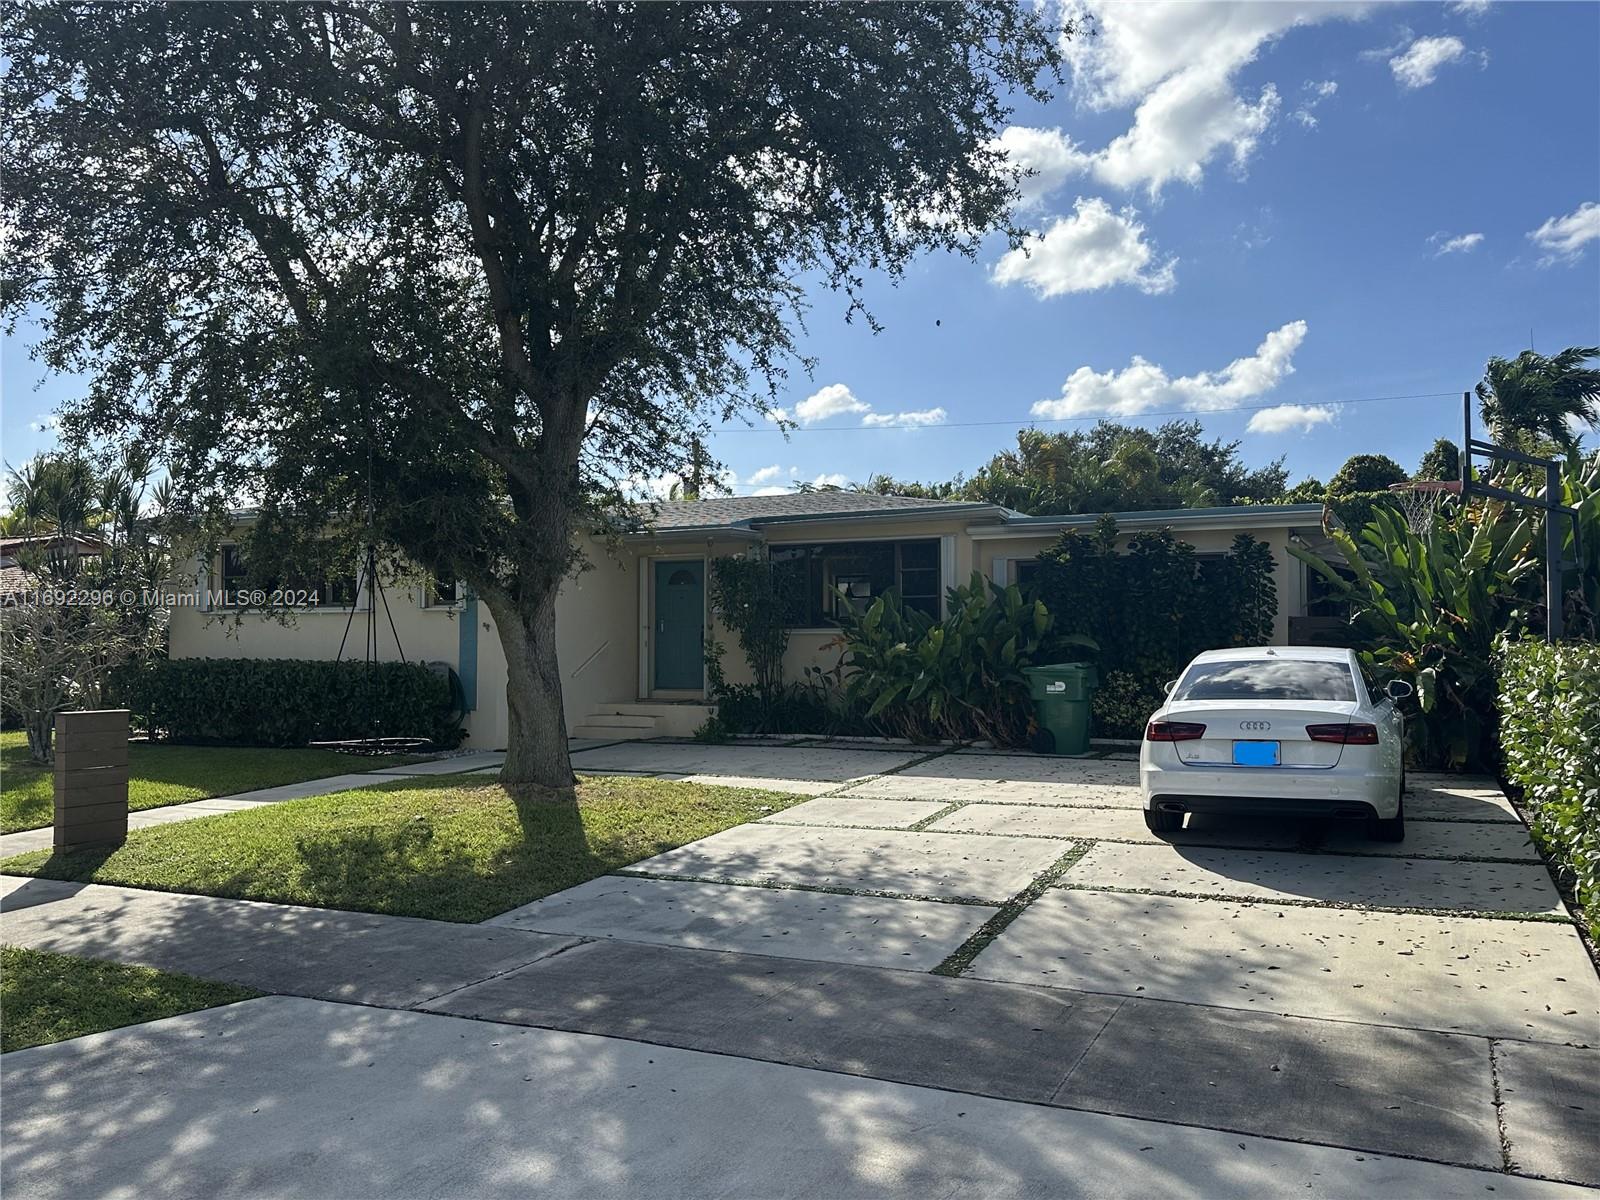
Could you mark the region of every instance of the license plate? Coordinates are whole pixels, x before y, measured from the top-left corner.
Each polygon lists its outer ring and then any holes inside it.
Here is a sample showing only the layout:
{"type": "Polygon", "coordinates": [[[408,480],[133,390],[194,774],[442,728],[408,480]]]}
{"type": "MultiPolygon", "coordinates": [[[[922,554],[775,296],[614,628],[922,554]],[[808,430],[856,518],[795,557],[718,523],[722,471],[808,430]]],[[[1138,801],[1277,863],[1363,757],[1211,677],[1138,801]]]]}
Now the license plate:
{"type": "Polygon", "coordinates": [[[1275,766],[1280,764],[1280,743],[1276,741],[1249,741],[1235,740],[1233,744],[1233,761],[1235,765],[1258,766],[1275,766]]]}

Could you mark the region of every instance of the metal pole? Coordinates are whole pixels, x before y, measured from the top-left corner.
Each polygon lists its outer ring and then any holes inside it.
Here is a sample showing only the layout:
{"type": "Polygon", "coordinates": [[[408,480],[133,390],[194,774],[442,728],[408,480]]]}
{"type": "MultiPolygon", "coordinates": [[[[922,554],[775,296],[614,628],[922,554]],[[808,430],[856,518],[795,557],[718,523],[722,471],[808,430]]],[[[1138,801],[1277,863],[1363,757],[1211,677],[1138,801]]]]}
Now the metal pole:
{"type": "Polygon", "coordinates": [[[1563,636],[1562,602],[1563,598],[1561,519],[1561,482],[1559,468],[1553,463],[1546,467],[1545,507],[1546,511],[1545,545],[1546,569],[1547,641],[1553,644],[1563,636]]]}
{"type": "Polygon", "coordinates": [[[1463,437],[1458,458],[1460,479],[1462,484],[1461,499],[1463,506],[1467,499],[1467,487],[1471,474],[1471,445],[1472,441],[1471,424],[1471,391],[1463,391],[1463,437]]]}

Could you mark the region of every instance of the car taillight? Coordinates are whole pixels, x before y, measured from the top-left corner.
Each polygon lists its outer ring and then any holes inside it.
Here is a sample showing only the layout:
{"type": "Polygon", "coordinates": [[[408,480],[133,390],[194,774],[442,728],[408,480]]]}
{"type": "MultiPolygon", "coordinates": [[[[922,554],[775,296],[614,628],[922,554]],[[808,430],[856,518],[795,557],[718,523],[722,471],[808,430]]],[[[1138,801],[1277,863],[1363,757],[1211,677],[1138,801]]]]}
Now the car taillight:
{"type": "Polygon", "coordinates": [[[1307,725],[1306,731],[1309,738],[1314,741],[1351,745],[1376,745],[1379,741],[1377,727],[1371,724],[1359,723],[1325,724],[1307,725]]]}
{"type": "Polygon", "coordinates": [[[1156,721],[1148,724],[1145,736],[1147,741],[1173,742],[1202,739],[1206,728],[1205,724],[1193,723],[1156,721]]]}

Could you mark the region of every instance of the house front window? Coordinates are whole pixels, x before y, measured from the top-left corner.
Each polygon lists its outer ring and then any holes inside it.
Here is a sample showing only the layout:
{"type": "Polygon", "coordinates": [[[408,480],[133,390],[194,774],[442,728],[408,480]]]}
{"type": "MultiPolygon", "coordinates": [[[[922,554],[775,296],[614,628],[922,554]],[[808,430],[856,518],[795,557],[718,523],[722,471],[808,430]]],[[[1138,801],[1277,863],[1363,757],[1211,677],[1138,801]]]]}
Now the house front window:
{"type": "Polygon", "coordinates": [[[274,580],[252,583],[248,565],[241,546],[233,543],[222,546],[220,568],[222,588],[232,606],[243,607],[249,590],[253,588],[269,593],[281,590],[297,593],[315,593],[317,600],[313,607],[350,608],[355,606],[358,594],[358,579],[354,572],[337,572],[320,579],[311,579],[295,575],[284,581],[274,580]]]}
{"type": "Polygon", "coordinates": [[[787,623],[794,627],[822,627],[838,624],[842,607],[847,604],[859,613],[886,591],[896,588],[904,606],[938,617],[941,592],[939,539],[772,545],[768,555],[780,582],[779,593],[788,599],[787,623]]]}

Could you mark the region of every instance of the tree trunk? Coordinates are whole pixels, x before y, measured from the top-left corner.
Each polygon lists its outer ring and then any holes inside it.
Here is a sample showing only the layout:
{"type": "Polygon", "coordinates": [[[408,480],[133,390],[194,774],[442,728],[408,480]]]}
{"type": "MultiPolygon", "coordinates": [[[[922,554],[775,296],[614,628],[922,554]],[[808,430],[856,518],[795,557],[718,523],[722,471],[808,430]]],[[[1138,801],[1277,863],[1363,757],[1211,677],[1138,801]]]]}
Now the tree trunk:
{"type": "Polygon", "coordinates": [[[518,802],[572,803],[575,799],[575,779],[569,758],[556,639],[555,603],[559,579],[522,609],[503,593],[491,588],[484,591],[483,600],[495,619],[507,665],[508,740],[506,757],[499,780],[518,802]]]}
{"type": "Polygon", "coordinates": [[[49,712],[30,711],[25,714],[24,720],[30,755],[33,762],[47,766],[53,762],[53,730],[54,714],[49,712]]]}

